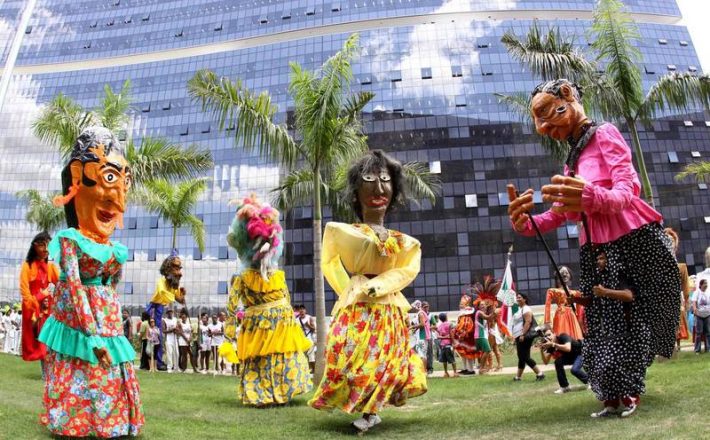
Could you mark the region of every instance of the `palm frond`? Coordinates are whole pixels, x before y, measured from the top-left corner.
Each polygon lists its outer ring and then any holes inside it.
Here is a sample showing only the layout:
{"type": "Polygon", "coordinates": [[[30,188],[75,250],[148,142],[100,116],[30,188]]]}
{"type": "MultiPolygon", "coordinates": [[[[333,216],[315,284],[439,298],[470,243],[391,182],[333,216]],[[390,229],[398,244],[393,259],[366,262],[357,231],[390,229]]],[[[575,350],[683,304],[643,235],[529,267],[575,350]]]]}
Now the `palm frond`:
{"type": "Polygon", "coordinates": [[[199,178],[197,179],[192,179],[178,183],[175,189],[175,204],[174,211],[175,219],[180,219],[180,221],[176,222],[180,227],[186,223],[186,219],[190,216],[201,195],[207,188],[207,178],[199,178]]]}
{"type": "Polygon", "coordinates": [[[590,33],[594,36],[592,46],[597,52],[597,61],[606,65],[606,74],[623,99],[624,103],[624,117],[630,120],[636,113],[643,100],[641,77],[640,71],[637,65],[641,58],[640,52],[635,44],[641,39],[637,26],[622,4],[619,0],[600,0],[593,12],[593,22],[590,33]]]}
{"type": "Polygon", "coordinates": [[[200,219],[193,215],[189,215],[186,220],[188,228],[189,226],[190,233],[195,241],[200,251],[200,252],[204,252],[205,246],[206,233],[206,229],[204,223],[200,219]]]}
{"type": "Polygon", "coordinates": [[[164,138],[143,138],[139,148],[136,148],[132,140],[128,144],[126,151],[126,158],[131,168],[134,180],[139,185],[148,180],[159,179],[174,180],[188,178],[193,178],[211,169],[214,165],[211,152],[194,145],[184,148],[164,138]]]}
{"type": "Polygon", "coordinates": [[[584,91],[582,102],[588,116],[599,121],[601,120],[616,121],[618,122],[623,119],[625,104],[624,98],[605,73],[596,73],[589,77],[583,85],[584,91]]]}
{"type": "Polygon", "coordinates": [[[708,75],[700,77],[689,72],[681,73],[672,72],[663,76],[650,88],[643,103],[639,108],[637,116],[641,119],[646,121],[655,116],[657,111],[662,111],[666,109],[685,111],[691,109],[693,105],[698,105],[702,106],[706,109],[710,108],[710,89],[706,86],[710,81],[708,75]]]}
{"type": "Polygon", "coordinates": [[[683,171],[676,175],[675,178],[678,181],[682,181],[688,177],[692,177],[698,182],[708,182],[710,179],[710,162],[706,161],[696,162],[686,165],[683,171]]]}
{"type": "Polygon", "coordinates": [[[300,169],[298,170],[292,170],[287,176],[282,179],[281,183],[278,187],[271,190],[271,203],[280,210],[284,211],[295,207],[309,204],[313,202],[314,186],[314,174],[312,170],[308,169],[300,169]]]}
{"type": "Polygon", "coordinates": [[[275,124],[272,120],[277,109],[271,102],[270,96],[265,92],[257,95],[253,93],[242,84],[240,80],[233,82],[227,78],[218,78],[214,72],[207,70],[199,70],[188,83],[188,92],[194,102],[200,102],[204,111],[209,111],[219,123],[220,130],[234,127],[235,142],[243,141],[245,150],[257,150],[260,155],[269,157],[289,167],[294,165],[299,156],[299,147],[288,133],[286,127],[275,124]]]}
{"type": "Polygon", "coordinates": [[[130,89],[131,85],[130,80],[125,80],[119,93],[115,93],[109,84],[105,84],[104,89],[104,96],[99,107],[94,110],[102,126],[112,131],[116,131],[124,128],[128,120],[127,112],[129,111],[131,102],[130,89]]]}
{"type": "Polygon", "coordinates": [[[63,158],[68,157],[76,140],[83,129],[94,122],[94,118],[91,112],[87,112],[71,98],[61,93],[59,93],[48,103],[43,107],[38,118],[32,124],[33,134],[43,142],[53,144],[58,148],[63,158]]]}
{"type": "Polygon", "coordinates": [[[194,239],[201,251],[204,250],[205,238],[204,223],[192,214],[200,196],[207,188],[207,178],[184,180],[177,184],[164,179],[148,180],[144,182],[143,186],[136,189],[133,194],[133,198],[144,206],[147,211],[154,213],[170,223],[175,229],[184,226],[188,226],[194,239]]]}
{"type": "Polygon", "coordinates": [[[402,164],[405,183],[405,191],[409,198],[413,200],[426,199],[430,200],[432,204],[435,204],[436,198],[439,194],[441,189],[441,182],[439,176],[430,172],[428,166],[420,162],[410,162],[402,164]]]}
{"type": "Polygon", "coordinates": [[[61,193],[55,192],[42,196],[38,190],[31,189],[18,192],[15,196],[19,199],[27,201],[28,205],[28,209],[25,218],[27,222],[35,226],[41,231],[52,232],[56,230],[65,223],[65,215],[63,207],[55,207],[52,201],[55,196],[61,193]]]}
{"type": "Polygon", "coordinates": [[[550,27],[544,37],[536,24],[533,25],[527,35],[522,40],[511,31],[507,31],[500,40],[512,58],[527,66],[532,73],[540,76],[545,80],[549,80],[561,78],[567,78],[574,81],[579,81],[594,71],[594,67],[576,47],[573,38],[562,34],[558,28],[550,27]]]}

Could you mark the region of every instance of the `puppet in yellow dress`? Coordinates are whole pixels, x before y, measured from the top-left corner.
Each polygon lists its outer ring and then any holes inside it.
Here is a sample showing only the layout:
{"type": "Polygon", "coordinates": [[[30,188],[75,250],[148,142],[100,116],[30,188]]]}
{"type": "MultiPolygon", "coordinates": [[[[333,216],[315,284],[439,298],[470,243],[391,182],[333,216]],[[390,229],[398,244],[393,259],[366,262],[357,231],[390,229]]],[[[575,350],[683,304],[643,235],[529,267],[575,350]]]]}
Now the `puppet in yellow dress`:
{"type": "Polygon", "coordinates": [[[233,279],[229,303],[233,306],[239,300],[246,308],[237,343],[237,355],[242,366],[239,393],[243,404],[257,406],[288,403],[294,396],[310,391],[312,386],[308,361],[304,354],[311,346],[311,341],[307,339],[295,319],[283,270],[278,270],[278,260],[283,249],[282,230],[278,222],[279,213],[271,207],[258,201],[254,195],[241,201],[227,238],[229,244],[237,251],[244,270],[233,279]]]}
{"type": "Polygon", "coordinates": [[[385,404],[400,406],[409,398],[426,393],[426,376],[422,360],[410,346],[407,318],[410,305],[400,291],[409,285],[419,273],[421,256],[420,243],[415,239],[399,232],[386,229],[383,224],[385,214],[393,204],[402,200],[402,166],[380,151],[372,151],[354,164],[348,172],[348,182],[354,210],[363,223],[354,225],[331,222],[326,225],[323,240],[322,267],[325,278],[339,297],[334,307],[327,341],[325,374],[309,405],[316,409],[327,410],[338,409],[348,413],[364,413],[353,424],[359,431],[366,431],[382,421],[378,414],[385,404]]]}

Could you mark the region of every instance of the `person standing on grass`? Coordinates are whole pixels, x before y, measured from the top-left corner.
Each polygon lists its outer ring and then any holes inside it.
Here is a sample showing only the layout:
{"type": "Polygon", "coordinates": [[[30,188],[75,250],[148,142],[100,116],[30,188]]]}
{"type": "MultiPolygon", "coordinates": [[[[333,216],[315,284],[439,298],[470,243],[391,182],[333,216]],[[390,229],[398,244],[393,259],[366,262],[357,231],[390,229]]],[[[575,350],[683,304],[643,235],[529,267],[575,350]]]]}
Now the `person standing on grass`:
{"type": "Polygon", "coordinates": [[[429,302],[423,301],[419,310],[417,313],[417,323],[415,327],[418,335],[416,350],[426,366],[427,374],[433,373],[433,344],[430,319],[429,314],[429,302]]]}
{"type": "Polygon", "coordinates": [[[474,316],[475,326],[476,324],[475,337],[477,350],[481,353],[481,357],[479,359],[479,374],[484,375],[490,370],[491,358],[491,349],[488,338],[488,322],[491,318],[493,316],[487,313],[487,301],[479,301],[477,305],[477,310],[474,316]]]}
{"type": "Polygon", "coordinates": [[[571,391],[565,372],[564,367],[572,364],[571,373],[580,380],[583,384],[587,385],[589,381],[588,376],[582,367],[582,341],[574,339],[564,332],[556,336],[549,324],[544,324],[544,339],[540,346],[541,355],[543,363],[547,365],[552,358],[554,362],[557,377],[560,388],[553,393],[558,394],[563,394],[571,391]]]}
{"type": "Polygon", "coordinates": [[[530,357],[531,348],[535,338],[534,329],[536,325],[532,310],[528,304],[528,298],[526,294],[516,293],[516,300],[517,304],[513,306],[513,323],[512,334],[515,339],[515,343],[518,360],[518,369],[513,381],[520,381],[526,365],[535,372],[537,381],[543,381],[545,376],[537,366],[535,361],[530,357]]]}
{"type": "Polygon", "coordinates": [[[710,294],[707,289],[708,282],[707,279],[701,279],[692,304],[693,312],[695,319],[695,343],[694,348],[696,354],[699,354],[701,349],[701,342],[704,342],[705,350],[706,354],[708,351],[708,343],[710,340],[710,294]]]}
{"type": "Polygon", "coordinates": [[[215,373],[223,373],[225,365],[218,351],[219,347],[224,341],[224,327],[217,314],[212,314],[212,321],[209,327],[210,343],[211,353],[214,358],[214,369],[215,373]]]}
{"type": "Polygon", "coordinates": [[[149,366],[149,371],[157,371],[157,363],[156,352],[157,348],[160,344],[160,329],[156,326],[155,319],[151,318],[150,317],[149,321],[149,326],[147,330],[148,341],[147,348],[148,346],[147,353],[150,359],[149,366]]]}
{"type": "Polygon", "coordinates": [[[133,329],[132,320],[129,311],[125,308],[122,313],[122,318],[123,334],[129,341],[133,341],[133,329]]]}
{"type": "MultiPolygon", "coordinates": [[[[171,309],[166,310],[166,317],[163,318],[162,329],[162,333],[164,337],[163,343],[165,348],[164,352],[165,356],[164,360],[167,367],[168,372],[172,373],[177,370],[178,364],[178,341],[176,331],[178,320],[174,315],[174,311],[171,309]]],[[[159,364],[160,359],[156,356],[159,364]]]]}
{"type": "Polygon", "coordinates": [[[307,314],[307,310],[305,305],[300,305],[297,309],[297,319],[304,333],[305,337],[311,341],[312,345],[305,354],[307,356],[311,373],[314,372],[315,365],[316,343],[316,326],[315,319],[311,316],[307,314]]]}
{"type": "Polygon", "coordinates": [[[199,364],[200,370],[204,375],[209,370],[211,349],[211,341],[209,323],[209,317],[208,313],[202,313],[199,325],[199,364]]]}
{"type": "Polygon", "coordinates": [[[178,365],[179,370],[184,373],[187,367],[188,358],[190,358],[190,346],[192,338],[192,327],[188,319],[187,312],[183,309],[180,313],[179,321],[176,327],[176,334],[179,354],[178,365]]]}
{"type": "Polygon", "coordinates": [[[48,233],[42,232],[34,237],[25,261],[22,266],[20,276],[20,291],[22,298],[22,358],[26,361],[33,361],[40,360],[43,370],[46,353],[46,347],[37,339],[42,327],[49,315],[49,304],[53,286],[58,280],[59,272],[56,266],[48,260],[47,246],[51,238],[48,233]]]}
{"type": "Polygon", "coordinates": [[[150,315],[144,311],[141,315],[141,322],[139,326],[138,332],[138,336],[140,340],[141,344],[141,348],[140,367],[138,367],[142,370],[150,370],[150,355],[148,354],[149,344],[148,337],[149,339],[148,331],[149,327],[150,315]]]}
{"type": "Polygon", "coordinates": [[[452,377],[459,377],[456,367],[455,357],[454,354],[451,334],[452,328],[451,324],[448,320],[447,314],[443,312],[439,314],[439,322],[436,329],[439,336],[440,350],[441,357],[439,361],[443,363],[444,373],[444,377],[450,377],[448,370],[448,364],[451,364],[452,368],[452,377]]]}

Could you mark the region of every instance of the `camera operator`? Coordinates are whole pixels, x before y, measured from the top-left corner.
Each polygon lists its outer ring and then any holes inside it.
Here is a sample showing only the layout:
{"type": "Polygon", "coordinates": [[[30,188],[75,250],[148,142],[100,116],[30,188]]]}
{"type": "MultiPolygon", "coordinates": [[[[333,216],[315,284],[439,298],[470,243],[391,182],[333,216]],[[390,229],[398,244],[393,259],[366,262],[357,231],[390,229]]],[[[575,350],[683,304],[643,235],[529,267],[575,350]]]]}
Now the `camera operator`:
{"type": "Polygon", "coordinates": [[[548,364],[550,359],[554,359],[554,363],[558,381],[560,387],[554,394],[563,394],[571,391],[564,368],[567,365],[572,365],[571,373],[586,385],[588,382],[588,377],[586,373],[582,368],[582,345],[581,341],[571,338],[568,334],[564,333],[557,335],[553,333],[549,325],[547,324],[535,330],[541,333],[543,338],[540,347],[542,359],[544,364],[548,364]]]}

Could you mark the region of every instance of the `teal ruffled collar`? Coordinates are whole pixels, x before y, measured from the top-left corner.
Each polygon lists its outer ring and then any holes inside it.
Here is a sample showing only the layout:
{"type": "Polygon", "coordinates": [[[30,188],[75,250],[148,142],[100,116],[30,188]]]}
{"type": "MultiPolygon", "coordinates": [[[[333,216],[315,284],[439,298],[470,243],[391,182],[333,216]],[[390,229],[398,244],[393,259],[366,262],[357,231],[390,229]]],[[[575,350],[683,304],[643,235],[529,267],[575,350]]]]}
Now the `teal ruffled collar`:
{"type": "Polygon", "coordinates": [[[82,251],[101,263],[104,264],[112,258],[113,256],[118,263],[123,264],[127,260],[128,250],[126,246],[116,241],[111,241],[110,244],[100,244],[83,235],[76,228],[70,228],[58,231],[49,244],[48,247],[49,254],[52,260],[59,263],[61,250],[60,241],[61,238],[68,238],[75,242],[82,251]]]}

